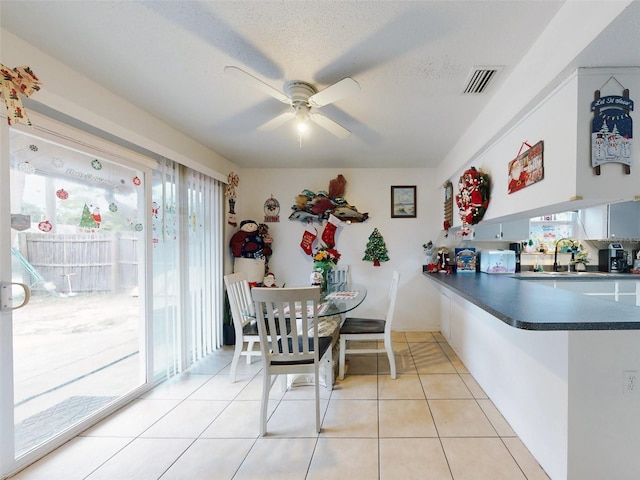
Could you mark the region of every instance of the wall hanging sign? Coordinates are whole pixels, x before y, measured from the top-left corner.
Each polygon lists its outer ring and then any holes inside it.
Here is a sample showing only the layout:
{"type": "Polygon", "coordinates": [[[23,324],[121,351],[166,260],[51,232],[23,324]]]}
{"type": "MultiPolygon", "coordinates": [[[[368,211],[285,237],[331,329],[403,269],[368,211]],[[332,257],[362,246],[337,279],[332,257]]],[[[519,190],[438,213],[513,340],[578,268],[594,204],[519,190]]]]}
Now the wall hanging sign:
{"type": "Polygon", "coordinates": [[[624,88],[614,77],[610,77],[603,88],[611,81],[615,81],[622,90],[622,96],[616,95],[601,96],[601,90],[594,91],[594,100],[591,104],[591,109],[594,113],[591,138],[592,150],[592,166],[597,176],[601,174],[600,168],[602,164],[615,162],[623,164],[625,173],[630,175],[633,129],[632,121],[629,112],[633,110],[633,102],[629,97],[629,90],[624,88]]]}
{"type": "Polygon", "coordinates": [[[508,193],[510,194],[522,189],[543,179],[544,172],[543,163],[543,141],[540,141],[533,146],[529,145],[526,141],[521,144],[520,149],[515,159],[509,162],[508,167],[508,193]],[[529,148],[523,153],[521,153],[524,146],[529,148]]]}
{"type": "Polygon", "coordinates": [[[266,200],[263,207],[265,215],[264,222],[279,222],[280,205],[277,199],[275,199],[272,194],[269,199],[266,200]]]}

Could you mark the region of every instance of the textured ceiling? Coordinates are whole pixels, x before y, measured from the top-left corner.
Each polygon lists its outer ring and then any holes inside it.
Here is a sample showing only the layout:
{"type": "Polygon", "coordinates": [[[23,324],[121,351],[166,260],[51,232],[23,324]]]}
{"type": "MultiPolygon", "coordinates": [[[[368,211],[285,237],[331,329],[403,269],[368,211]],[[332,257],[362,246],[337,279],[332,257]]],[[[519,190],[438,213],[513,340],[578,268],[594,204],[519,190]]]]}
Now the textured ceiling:
{"type": "MultiPolygon", "coordinates": [[[[564,2],[560,1],[223,1],[208,2],[14,1],[0,1],[2,27],[243,167],[417,167],[439,165],[545,29],[564,2]],[[320,112],[353,132],[348,139],[339,139],[315,124],[300,142],[291,122],[271,131],[257,131],[259,126],[288,109],[286,105],[223,72],[226,65],[235,65],[280,91],[287,80],[304,80],[320,90],[349,75],[360,84],[361,92],[321,108],[320,112]],[[504,67],[484,95],[460,95],[474,65],[504,67]]],[[[594,59],[584,53],[582,66],[600,66],[611,60],[612,51],[601,45],[594,59]]],[[[47,74],[32,66],[46,84],[47,74]]],[[[621,58],[614,65],[628,64],[629,58],[621,58]]],[[[619,31],[609,39],[620,42],[619,31]]],[[[638,36],[637,19],[632,23],[638,36]]]]}

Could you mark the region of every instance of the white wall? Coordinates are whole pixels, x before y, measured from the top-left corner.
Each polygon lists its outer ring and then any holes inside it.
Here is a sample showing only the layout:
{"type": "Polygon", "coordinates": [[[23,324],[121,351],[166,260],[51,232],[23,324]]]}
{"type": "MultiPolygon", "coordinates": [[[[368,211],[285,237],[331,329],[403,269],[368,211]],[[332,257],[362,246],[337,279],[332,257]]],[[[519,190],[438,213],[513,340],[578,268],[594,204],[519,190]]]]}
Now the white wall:
{"type": "MultiPolygon", "coordinates": [[[[422,274],[424,259],[422,244],[437,239],[442,224],[444,199],[435,181],[434,171],[430,169],[390,169],[244,169],[239,172],[240,180],[238,188],[236,209],[238,222],[250,218],[261,224],[264,219],[263,204],[272,194],[280,203],[280,223],[269,223],[269,232],[273,239],[273,253],[269,264],[280,286],[284,282],[291,286],[308,284],[312,263],[310,257],[304,254],[300,244],[304,230],[304,223],[288,220],[295,197],[305,189],[315,192],[328,189],[329,181],[341,174],[347,179],[345,199],[361,212],[369,212],[369,219],[363,223],[341,224],[336,235],[336,245],[342,256],[340,262],[350,264],[352,280],[368,287],[367,300],[354,312],[359,316],[384,317],[386,296],[393,270],[399,270],[401,277],[395,320],[395,330],[412,331],[439,331],[439,299],[426,285],[427,280],[422,274]],[[390,219],[390,189],[391,185],[417,185],[417,219],[390,219]],[[362,261],[367,240],[375,227],[379,230],[385,241],[390,260],[375,268],[371,262],[362,261]]],[[[324,227],[316,225],[320,233],[324,227]]],[[[231,232],[237,231],[229,226],[231,232]]]]}

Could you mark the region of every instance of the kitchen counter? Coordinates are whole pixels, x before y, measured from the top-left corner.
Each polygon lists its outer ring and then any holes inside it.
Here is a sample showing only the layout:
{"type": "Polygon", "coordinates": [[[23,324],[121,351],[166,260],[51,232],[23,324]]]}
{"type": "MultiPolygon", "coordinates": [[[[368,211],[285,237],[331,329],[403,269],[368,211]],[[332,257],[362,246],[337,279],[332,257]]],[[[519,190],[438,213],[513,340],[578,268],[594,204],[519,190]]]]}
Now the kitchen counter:
{"type": "Polygon", "coordinates": [[[613,274],[601,272],[572,273],[560,272],[525,272],[517,274],[504,274],[494,275],[482,273],[466,273],[450,275],[443,273],[425,273],[425,276],[442,288],[450,290],[512,327],[527,330],[554,331],[573,330],[640,330],[640,308],[632,305],[612,302],[570,291],[554,289],[529,280],[551,280],[574,281],[632,280],[640,281],[640,276],[629,274],[613,274]]]}

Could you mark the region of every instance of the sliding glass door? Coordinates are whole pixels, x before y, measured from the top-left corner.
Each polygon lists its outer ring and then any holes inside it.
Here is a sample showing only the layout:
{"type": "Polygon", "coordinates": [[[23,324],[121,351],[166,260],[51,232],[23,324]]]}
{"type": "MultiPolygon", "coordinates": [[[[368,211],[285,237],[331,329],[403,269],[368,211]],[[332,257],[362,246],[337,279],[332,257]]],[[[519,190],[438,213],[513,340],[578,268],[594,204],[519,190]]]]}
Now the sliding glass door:
{"type": "Polygon", "coordinates": [[[1,313],[3,333],[0,337],[3,362],[13,366],[2,370],[2,463],[4,472],[27,461],[44,445],[71,432],[89,418],[108,408],[147,382],[145,270],[147,241],[145,184],[151,170],[128,166],[88,151],[77,143],[52,140],[33,131],[10,129],[8,136],[9,153],[3,156],[2,188],[9,186],[9,201],[1,203],[0,231],[3,238],[2,275],[5,298],[10,300],[1,313]],[[11,309],[24,303],[23,308],[11,309]]]}

